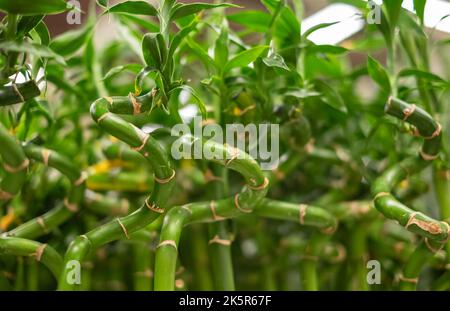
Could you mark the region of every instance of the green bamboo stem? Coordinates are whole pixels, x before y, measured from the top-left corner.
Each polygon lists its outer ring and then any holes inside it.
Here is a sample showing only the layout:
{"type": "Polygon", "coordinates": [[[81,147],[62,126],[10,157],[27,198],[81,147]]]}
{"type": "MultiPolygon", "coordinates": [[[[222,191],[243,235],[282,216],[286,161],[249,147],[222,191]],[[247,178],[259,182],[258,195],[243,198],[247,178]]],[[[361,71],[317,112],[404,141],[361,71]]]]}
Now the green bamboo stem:
{"type": "Polygon", "coordinates": [[[88,175],[86,182],[86,187],[91,190],[96,191],[114,191],[123,192],[146,193],[151,192],[153,187],[154,181],[149,175],[140,173],[123,171],[118,173],[92,173],[88,175]]]}
{"type": "Polygon", "coordinates": [[[95,213],[101,216],[123,216],[128,214],[130,207],[130,202],[126,199],[122,199],[118,202],[117,200],[101,194],[88,190],[86,190],[85,193],[84,204],[86,208],[95,213]]]}
{"type": "Polygon", "coordinates": [[[211,257],[208,251],[208,242],[209,240],[205,228],[202,224],[200,225],[195,225],[190,227],[188,244],[190,250],[189,255],[189,264],[192,270],[193,278],[192,286],[190,287],[192,290],[209,291],[213,290],[213,279],[211,273],[209,258],[211,257]]]}
{"type": "MultiPolygon", "coordinates": [[[[212,272],[215,290],[224,290],[231,291],[235,290],[235,286],[231,247],[232,239],[230,234],[228,231],[228,225],[226,221],[219,221],[208,225],[209,233],[209,250],[212,272]],[[217,243],[216,241],[231,241],[228,243],[217,243]]],[[[229,195],[228,186],[228,171],[224,168],[216,169],[216,172],[220,172],[220,179],[214,183],[216,197],[223,197],[229,195]]]]}
{"type": "Polygon", "coordinates": [[[34,239],[48,233],[53,229],[59,226],[73,216],[80,208],[81,202],[84,197],[85,183],[85,175],[71,160],[55,151],[31,144],[25,144],[24,150],[28,158],[42,163],[46,166],[54,168],[59,171],[69,179],[72,185],[69,192],[64,200],[63,204],[57,206],[46,213],[23,224],[15,228],[4,234],[5,236],[18,237],[30,239],[34,239]]]}
{"type": "Polygon", "coordinates": [[[5,86],[0,87],[0,106],[7,106],[25,102],[28,100],[40,95],[40,91],[38,87],[34,81],[27,81],[27,82],[5,86]]]}
{"type": "Polygon", "coordinates": [[[209,225],[209,251],[211,263],[215,290],[224,291],[231,291],[235,290],[234,271],[231,250],[231,237],[228,231],[227,225],[223,220],[209,225]]]}
{"type": "Polygon", "coordinates": [[[154,251],[151,249],[150,240],[143,242],[134,242],[132,246],[133,258],[133,268],[134,272],[133,277],[133,289],[137,291],[149,291],[153,289],[153,273],[154,251]]]}
{"type": "Polygon", "coordinates": [[[311,291],[315,291],[319,290],[318,271],[317,264],[319,259],[318,254],[322,251],[324,243],[328,237],[322,234],[315,233],[309,240],[305,248],[301,257],[300,266],[300,274],[302,282],[302,290],[311,291]]]}
{"type": "Polygon", "coordinates": [[[422,236],[441,242],[447,241],[450,235],[449,225],[445,222],[435,220],[419,212],[414,211],[400,202],[390,193],[394,186],[408,176],[419,172],[429,165],[430,162],[437,157],[440,148],[441,136],[441,126],[431,118],[429,114],[420,108],[391,97],[388,102],[385,108],[385,112],[409,123],[416,127],[416,134],[424,138],[424,142],[419,157],[413,157],[407,158],[397,165],[389,169],[380,176],[374,183],[372,187],[372,192],[375,197],[374,202],[376,208],[387,218],[396,220],[407,229],[422,236]]]}
{"type": "MultiPolygon", "coordinates": [[[[181,233],[183,227],[191,223],[208,222],[206,223],[247,214],[237,207],[233,198],[229,198],[216,201],[187,204],[179,207],[175,207],[166,214],[161,232],[160,243],[156,251],[155,268],[155,290],[173,290],[176,265],[178,243],[181,233]]],[[[337,229],[337,220],[327,211],[317,207],[300,204],[296,204],[265,199],[261,199],[254,208],[254,214],[264,217],[298,222],[302,225],[318,227],[324,234],[331,234],[337,229]]],[[[231,241],[219,239],[217,236],[216,243],[229,244],[231,241]]]]}
{"type": "Polygon", "coordinates": [[[62,258],[51,246],[34,241],[21,238],[9,237],[2,237],[0,240],[0,254],[5,254],[17,256],[29,256],[34,258],[38,262],[40,262],[46,266],[57,279],[62,269],[62,258]]]}
{"type": "Polygon", "coordinates": [[[25,180],[29,163],[21,146],[2,124],[0,124],[0,151],[3,161],[3,167],[6,173],[0,183],[0,207],[10,200],[19,193],[25,180]]]}
{"type": "Polygon", "coordinates": [[[413,253],[404,267],[402,273],[399,278],[399,282],[400,290],[416,290],[419,279],[420,274],[426,264],[430,262],[435,253],[442,248],[443,244],[438,243],[432,240],[425,238],[417,247],[413,253]]]}
{"type": "MultiPolygon", "coordinates": [[[[65,262],[72,260],[77,260],[81,262],[90,251],[124,236],[128,238],[131,233],[143,228],[154,221],[165,212],[166,203],[172,191],[175,173],[170,164],[165,152],[156,140],[133,125],[120,118],[117,114],[137,114],[147,111],[151,108],[152,98],[152,93],[137,97],[130,93],[129,97],[114,97],[100,98],[91,105],[91,116],[103,130],[123,141],[142,154],[149,162],[154,172],[156,181],[153,191],[141,207],[131,214],[124,217],[118,218],[92,230],[84,235],[78,237],[71,243],[65,257],[65,262]]],[[[65,276],[68,272],[65,266],[59,281],[58,288],[63,290],[76,289],[76,285],[67,284],[65,276]]]]}

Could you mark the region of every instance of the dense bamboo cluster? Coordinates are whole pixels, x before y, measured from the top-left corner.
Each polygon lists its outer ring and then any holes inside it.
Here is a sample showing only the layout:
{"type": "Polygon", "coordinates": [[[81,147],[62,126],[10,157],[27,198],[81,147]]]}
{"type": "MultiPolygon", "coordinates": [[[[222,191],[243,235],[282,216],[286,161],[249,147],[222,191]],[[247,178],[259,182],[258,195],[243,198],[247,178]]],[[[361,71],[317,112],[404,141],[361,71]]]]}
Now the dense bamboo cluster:
{"type": "MultiPolygon", "coordinates": [[[[448,156],[448,81],[429,71],[430,40],[423,30],[423,10],[416,6],[416,15],[401,9],[402,0],[388,1],[380,9],[382,24],[367,26],[364,33],[376,47],[352,48],[361,42],[345,43],[339,46],[314,44],[308,37],[316,31],[325,29],[335,23],[322,24],[301,33],[302,1],[261,0],[262,10],[254,11],[221,2],[185,4],[174,0],[161,0],[157,8],[145,1],[126,1],[112,6],[106,1],[92,1],[90,12],[99,6],[119,30],[120,37],[107,46],[99,47],[94,40],[100,17],[91,12],[84,26],[50,40],[43,15],[64,12],[59,0],[43,0],[35,4],[0,0],[0,9],[7,14],[0,29],[1,74],[0,99],[0,289],[117,290],[224,290],[247,289],[282,290],[327,290],[450,289],[450,164],[448,156]],[[260,159],[251,157],[250,151],[192,134],[175,137],[170,128],[182,124],[195,128],[189,109],[202,118],[201,129],[212,123],[224,129],[228,124],[280,124],[279,144],[280,158],[276,169],[264,170],[260,159]],[[372,54],[380,50],[386,53],[386,68],[371,56],[360,68],[352,68],[348,61],[350,52],[372,54]],[[370,100],[362,98],[357,89],[358,78],[370,76],[377,94],[370,100]],[[176,137],[190,156],[176,161],[170,151],[176,137]],[[370,282],[370,261],[379,263],[380,282],[370,282]],[[212,160],[192,157],[197,148],[216,151],[212,160]]],[[[369,13],[365,1],[354,1],[364,17],[369,13]]]]}

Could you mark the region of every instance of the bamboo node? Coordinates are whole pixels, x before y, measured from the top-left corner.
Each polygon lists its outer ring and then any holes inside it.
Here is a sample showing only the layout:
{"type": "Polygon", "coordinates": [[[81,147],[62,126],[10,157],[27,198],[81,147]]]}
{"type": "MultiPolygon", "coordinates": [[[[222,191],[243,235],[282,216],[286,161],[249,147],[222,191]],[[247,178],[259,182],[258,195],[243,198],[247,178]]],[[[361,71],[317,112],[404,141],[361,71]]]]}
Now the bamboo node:
{"type": "Polygon", "coordinates": [[[426,238],[425,237],[424,242],[426,246],[429,250],[430,252],[435,253],[442,249],[442,248],[444,245],[445,244],[441,244],[439,248],[437,248],[437,249],[433,247],[430,243],[428,238],[426,238]]]}
{"type": "Polygon", "coordinates": [[[417,277],[415,278],[409,278],[405,277],[401,274],[400,276],[399,274],[399,280],[404,282],[416,284],[418,283],[418,279],[417,277]]]}
{"type": "Polygon", "coordinates": [[[17,87],[18,86],[14,83],[12,83],[12,87],[13,91],[17,94],[20,99],[22,103],[25,102],[25,99],[17,87]]]}
{"type": "Polygon", "coordinates": [[[226,246],[230,246],[231,244],[231,240],[226,239],[222,239],[218,236],[220,235],[215,235],[208,243],[209,245],[214,244],[218,244],[226,246]]]}
{"type": "Polygon", "coordinates": [[[74,185],[76,186],[80,186],[87,178],[88,177],[86,172],[84,171],[83,170],[80,174],[80,177],[76,180],[74,181],[74,185]]]}
{"type": "Polygon", "coordinates": [[[137,147],[132,147],[131,149],[139,152],[144,148],[150,136],[151,135],[146,134],[145,138],[143,140],[141,145],[137,147]]]}
{"type": "Polygon", "coordinates": [[[29,164],[29,160],[26,158],[19,166],[15,167],[11,166],[6,163],[3,164],[6,171],[10,173],[16,173],[23,170],[27,168],[29,164]]]}
{"type": "Polygon", "coordinates": [[[36,219],[36,223],[40,225],[39,226],[45,231],[43,232],[48,232],[48,229],[45,223],[45,221],[43,217],[37,217],[36,219]]]}
{"type": "Polygon", "coordinates": [[[135,275],[151,279],[153,276],[153,271],[151,269],[147,269],[143,271],[139,271],[135,272],[135,275]]]}
{"type": "Polygon", "coordinates": [[[441,134],[442,128],[440,124],[438,123],[437,122],[437,127],[435,131],[433,132],[431,136],[425,137],[424,138],[424,139],[429,140],[433,139],[441,134]]]}
{"type": "Polygon", "coordinates": [[[305,215],[306,217],[306,211],[308,206],[305,204],[300,204],[299,207],[299,221],[301,225],[304,225],[305,215]]]}
{"type": "Polygon", "coordinates": [[[148,201],[148,199],[145,200],[145,204],[151,211],[161,214],[162,214],[166,211],[162,208],[160,208],[155,204],[157,203],[150,204],[148,201]]]}
{"type": "Polygon", "coordinates": [[[155,175],[154,178],[155,181],[160,184],[165,184],[170,182],[176,175],[176,171],[173,169],[172,168],[172,173],[170,177],[161,179],[159,178],[155,175]]]}
{"type": "Polygon", "coordinates": [[[141,103],[139,103],[134,95],[130,92],[128,96],[132,104],[133,108],[133,114],[136,115],[141,113],[141,103]]]}
{"type": "Polygon", "coordinates": [[[119,225],[123,231],[125,235],[128,240],[130,239],[128,232],[126,228],[121,221],[120,218],[118,218],[116,219],[119,225]]]}
{"type": "Polygon", "coordinates": [[[331,226],[324,228],[321,230],[320,230],[323,234],[330,235],[334,233],[336,231],[337,227],[338,226],[331,226]]]}
{"type": "Polygon", "coordinates": [[[176,251],[177,249],[177,245],[175,241],[173,240],[163,240],[165,241],[161,241],[158,245],[157,248],[159,248],[163,246],[167,245],[171,246],[175,248],[176,251]]]}
{"type": "Polygon", "coordinates": [[[251,213],[252,211],[251,209],[247,209],[243,208],[239,205],[239,194],[236,194],[234,198],[234,202],[237,209],[244,213],[251,213]]]}
{"type": "Polygon", "coordinates": [[[229,166],[234,160],[238,158],[239,153],[239,149],[238,149],[235,147],[231,146],[227,144],[224,144],[224,145],[229,153],[230,153],[231,157],[231,158],[226,160],[225,165],[225,166],[229,166]]]}
{"type": "Polygon", "coordinates": [[[101,123],[101,121],[102,121],[111,115],[111,114],[110,112],[106,112],[97,119],[97,123],[101,123]]]}
{"type": "Polygon", "coordinates": [[[108,105],[112,106],[114,103],[114,101],[112,97],[107,96],[103,98],[110,104],[108,105]]]}
{"type": "Polygon", "coordinates": [[[0,200],[9,200],[13,198],[14,196],[14,195],[1,189],[0,190],[0,200]]]}
{"type": "Polygon", "coordinates": [[[420,152],[420,156],[421,156],[423,160],[427,161],[431,161],[437,158],[438,158],[438,154],[434,155],[430,155],[426,153],[422,150],[420,152]]]}
{"type": "Polygon", "coordinates": [[[381,197],[391,195],[389,192],[379,192],[381,193],[377,193],[374,198],[374,201],[381,197]]]}
{"type": "Polygon", "coordinates": [[[68,198],[64,198],[64,202],[63,202],[66,209],[73,213],[79,212],[78,211],[78,209],[77,204],[69,202],[68,198]]]}
{"type": "Polygon", "coordinates": [[[212,200],[209,205],[210,209],[212,214],[213,220],[217,220],[218,221],[223,220],[226,218],[218,215],[217,216],[216,209],[217,205],[215,201],[213,200],[212,200]]]}
{"type": "Polygon", "coordinates": [[[415,217],[420,213],[416,212],[411,213],[411,214],[405,227],[407,230],[411,225],[415,225],[421,229],[433,235],[437,235],[442,233],[442,229],[439,223],[430,222],[418,219],[415,217]]]}
{"type": "Polygon", "coordinates": [[[302,260],[318,261],[319,260],[318,256],[311,255],[307,254],[305,254],[301,256],[302,260]]]}
{"type": "Polygon", "coordinates": [[[411,104],[411,105],[403,110],[403,114],[404,116],[403,121],[405,121],[415,112],[416,108],[417,108],[415,104],[411,104]]]}
{"type": "Polygon", "coordinates": [[[36,261],[40,262],[43,254],[47,245],[48,244],[43,244],[39,245],[36,249],[35,253],[32,254],[32,256],[34,256],[36,260],[36,261]]]}
{"type": "Polygon", "coordinates": [[[48,166],[49,160],[51,154],[51,150],[43,148],[41,152],[43,163],[46,166],[48,166]]]}
{"type": "Polygon", "coordinates": [[[249,188],[256,191],[263,190],[269,185],[269,179],[266,177],[265,176],[264,181],[260,186],[256,186],[248,185],[249,188]]]}

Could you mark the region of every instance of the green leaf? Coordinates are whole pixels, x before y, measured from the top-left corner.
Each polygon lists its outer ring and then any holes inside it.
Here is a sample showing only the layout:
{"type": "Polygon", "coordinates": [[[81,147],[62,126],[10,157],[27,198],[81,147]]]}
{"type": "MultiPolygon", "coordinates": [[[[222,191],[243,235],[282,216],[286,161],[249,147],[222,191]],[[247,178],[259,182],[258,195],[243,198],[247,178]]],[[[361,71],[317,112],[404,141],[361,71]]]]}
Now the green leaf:
{"type": "Polygon", "coordinates": [[[181,90],[189,92],[192,96],[196,104],[200,110],[204,118],[205,117],[207,116],[206,107],[204,103],[193,88],[187,85],[182,85],[174,88],[169,92],[169,94],[173,93],[175,91],[181,90]]]}
{"type": "Polygon", "coordinates": [[[43,45],[25,42],[6,41],[1,43],[0,44],[0,50],[7,51],[17,52],[22,53],[28,53],[40,57],[44,58],[55,59],[59,64],[66,65],[64,58],[56,53],[48,47],[43,45]]]}
{"type": "Polygon", "coordinates": [[[157,9],[153,6],[147,2],[143,1],[127,1],[120,3],[113,6],[104,12],[104,14],[111,13],[123,13],[139,15],[156,16],[158,13],[157,9]]]}
{"type": "Polygon", "coordinates": [[[122,72],[127,71],[136,74],[138,74],[141,69],[142,69],[142,65],[138,64],[126,64],[128,65],[117,66],[110,69],[103,78],[103,80],[106,80],[122,72]]]}
{"type": "Polygon", "coordinates": [[[221,68],[227,63],[229,55],[229,51],[228,49],[229,45],[228,32],[227,27],[222,27],[221,30],[220,34],[215,43],[214,50],[214,58],[217,68],[221,68]]]}
{"type": "Polygon", "coordinates": [[[390,81],[387,73],[384,67],[377,61],[371,57],[369,55],[367,63],[367,67],[369,75],[380,87],[383,90],[387,93],[389,93],[391,89],[390,85],[390,81]]]}
{"type": "Polygon", "coordinates": [[[176,50],[179,46],[183,40],[187,36],[193,31],[196,29],[198,23],[198,19],[194,19],[190,24],[179,31],[173,38],[170,44],[170,46],[168,54],[168,58],[171,59],[173,56],[176,50]]]}
{"type": "Polygon", "coordinates": [[[264,12],[260,11],[246,11],[240,12],[235,14],[227,15],[227,19],[237,24],[242,25],[246,27],[252,31],[264,33],[268,30],[270,23],[271,19],[270,15],[264,12]]]}
{"type": "Polygon", "coordinates": [[[306,38],[313,33],[318,30],[329,27],[330,26],[334,25],[340,22],[341,21],[335,21],[337,22],[323,23],[322,23],[312,27],[306,31],[305,32],[303,35],[303,38],[306,38]]]}
{"type": "Polygon", "coordinates": [[[401,71],[398,75],[400,77],[405,77],[414,76],[421,79],[433,82],[446,83],[448,83],[446,81],[437,75],[433,74],[433,73],[416,69],[410,68],[412,69],[405,69],[401,71]]]}
{"type": "Polygon", "coordinates": [[[159,32],[159,26],[154,23],[153,22],[146,19],[145,17],[141,18],[135,15],[125,14],[121,13],[117,13],[118,18],[125,24],[130,24],[134,25],[139,26],[148,31],[149,32],[159,32]]]}
{"type": "Polygon", "coordinates": [[[256,59],[266,52],[269,48],[268,46],[257,46],[250,49],[244,51],[240,53],[235,56],[229,61],[226,64],[223,69],[223,72],[227,72],[234,68],[243,67],[244,67],[255,61],[256,59]]]}
{"type": "Polygon", "coordinates": [[[46,25],[42,20],[34,29],[39,36],[42,45],[48,46],[50,42],[50,34],[48,29],[46,25]]]}
{"type": "Polygon", "coordinates": [[[99,6],[106,7],[108,6],[108,0],[98,0],[96,1],[99,6]]]}
{"type": "Polygon", "coordinates": [[[186,40],[187,44],[194,54],[196,54],[199,59],[204,65],[207,69],[208,70],[212,70],[216,68],[216,65],[214,61],[202,47],[191,38],[187,36],[186,40]]]}
{"type": "Polygon", "coordinates": [[[321,95],[321,100],[323,101],[327,104],[335,109],[340,111],[344,113],[348,113],[347,108],[342,98],[338,92],[332,87],[326,83],[320,80],[315,80],[314,83],[315,88],[322,96],[321,95]]]}
{"type": "Polygon", "coordinates": [[[157,33],[147,33],[144,37],[142,43],[142,51],[144,59],[147,65],[148,66],[157,68],[161,68],[163,60],[160,49],[159,44],[158,35],[161,36],[161,34],[157,33]]]}
{"type": "Polygon", "coordinates": [[[93,28],[92,24],[87,24],[86,26],[80,29],[69,31],[64,33],[53,40],[50,45],[50,48],[60,55],[67,56],[71,55],[79,50],[86,42],[91,33],[91,31],[93,28]]]}
{"type": "Polygon", "coordinates": [[[398,18],[400,14],[401,9],[403,0],[386,0],[388,1],[383,1],[383,4],[386,9],[389,19],[389,23],[392,31],[397,25],[398,18]]]}
{"type": "Polygon", "coordinates": [[[239,6],[232,4],[225,3],[221,4],[198,3],[192,3],[190,4],[183,4],[176,7],[171,13],[171,20],[175,20],[192,14],[195,14],[201,11],[206,9],[210,9],[222,7],[233,7],[238,8],[239,6]]]}
{"type": "Polygon", "coordinates": [[[140,94],[142,91],[142,86],[145,79],[148,75],[155,72],[159,74],[160,74],[160,70],[154,67],[148,66],[146,67],[141,69],[141,70],[137,75],[135,79],[135,94],[140,94]]]}
{"type": "Polygon", "coordinates": [[[293,87],[288,87],[290,88],[285,88],[280,90],[281,94],[285,96],[289,96],[301,99],[309,98],[313,97],[317,97],[321,95],[318,91],[309,90],[301,88],[293,87]]]}
{"type": "Polygon", "coordinates": [[[18,24],[17,29],[17,33],[16,37],[18,38],[22,38],[26,35],[39,24],[42,20],[44,16],[45,15],[31,15],[29,16],[22,16],[18,24]]]}
{"type": "Polygon", "coordinates": [[[414,9],[421,22],[422,26],[424,22],[424,15],[426,3],[426,0],[414,0],[414,9]]]}
{"type": "Polygon", "coordinates": [[[345,48],[339,46],[329,45],[318,45],[312,44],[308,46],[307,47],[307,52],[310,53],[315,53],[334,54],[342,54],[347,52],[348,50],[345,48]]]}
{"type": "Polygon", "coordinates": [[[33,1],[29,0],[0,0],[0,11],[4,11],[8,13],[24,15],[54,14],[63,12],[67,10],[67,3],[63,0],[37,0],[33,1]]]}

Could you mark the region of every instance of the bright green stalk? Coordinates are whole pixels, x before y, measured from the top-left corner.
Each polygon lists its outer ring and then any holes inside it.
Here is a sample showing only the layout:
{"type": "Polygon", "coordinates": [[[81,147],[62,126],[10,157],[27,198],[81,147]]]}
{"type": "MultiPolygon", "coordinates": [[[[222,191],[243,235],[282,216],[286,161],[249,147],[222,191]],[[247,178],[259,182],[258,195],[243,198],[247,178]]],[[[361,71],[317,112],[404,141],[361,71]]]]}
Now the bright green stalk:
{"type": "Polygon", "coordinates": [[[30,256],[34,258],[37,262],[42,262],[52,273],[57,279],[62,269],[62,258],[51,246],[34,241],[29,240],[21,238],[4,237],[0,239],[0,254],[7,254],[17,256],[30,256]]]}
{"type": "Polygon", "coordinates": [[[154,181],[149,175],[140,173],[121,171],[123,172],[113,174],[109,173],[93,173],[88,175],[86,182],[86,187],[91,190],[98,191],[113,191],[124,192],[143,193],[147,193],[152,191],[154,181]]]}
{"type": "MultiPolygon", "coordinates": [[[[209,251],[215,290],[226,290],[230,291],[235,290],[235,286],[233,266],[231,250],[231,236],[228,230],[228,225],[226,221],[220,221],[208,225],[209,231],[209,251]],[[220,243],[217,241],[229,241],[224,243],[220,243]]],[[[216,191],[215,192],[216,197],[223,197],[228,195],[228,176],[226,168],[221,168],[221,170],[217,169],[216,172],[221,172],[220,179],[215,184],[216,191]]]]}
{"type": "Polygon", "coordinates": [[[0,151],[3,161],[3,167],[5,170],[5,174],[0,184],[0,207],[18,194],[25,180],[29,163],[22,148],[18,143],[2,124],[0,124],[0,151]]]}
{"type": "Polygon", "coordinates": [[[84,196],[85,184],[85,176],[75,164],[71,160],[55,151],[30,144],[25,144],[24,149],[26,154],[29,158],[42,163],[47,166],[57,169],[71,181],[72,186],[63,204],[52,209],[46,213],[23,224],[5,234],[5,236],[11,236],[32,239],[36,238],[49,232],[54,228],[59,226],[70,218],[79,210],[81,202],[84,196]]]}
{"type": "MultiPolygon", "coordinates": [[[[180,237],[183,226],[193,223],[217,221],[219,216],[221,221],[224,218],[231,218],[248,213],[237,207],[234,198],[229,198],[216,201],[196,203],[189,204],[179,207],[175,207],[166,214],[161,232],[160,243],[156,251],[155,268],[155,290],[174,290],[174,277],[175,273],[178,242],[180,237]]],[[[302,225],[319,227],[323,233],[329,234],[334,232],[337,227],[337,220],[328,212],[320,208],[311,206],[276,201],[268,199],[261,199],[252,209],[255,214],[264,217],[298,222],[302,225]]],[[[228,240],[215,239],[220,243],[229,243],[228,240]]],[[[248,202],[244,205],[248,208],[250,206],[248,202]]],[[[244,201],[239,199],[241,205],[244,201]]]]}
{"type": "MultiPolygon", "coordinates": [[[[65,256],[66,263],[70,260],[77,260],[81,262],[90,251],[124,236],[128,238],[131,233],[143,228],[154,221],[165,212],[166,203],[172,191],[175,173],[170,164],[166,153],[155,139],[138,128],[120,118],[117,114],[137,114],[150,110],[152,99],[152,93],[137,98],[132,94],[127,97],[100,98],[91,105],[91,114],[94,120],[107,132],[128,144],[146,157],[153,169],[156,181],[153,191],[142,206],[130,215],[116,219],[90,231],[84,235],[80,236],[72,242],[65,256]]],[[[67,266],[60,277],[58,287],[63,290],[76,289],[77,285],[71,285],[66,283],[67,266]]]]}
{"type": "Polygon", "coordinates": [[[407,229],[411,231],[439,242],[447,241],[450,235],[449,225],[444,222],[435,220],[419,212],[414,211],[400,202],[390,193],[394,186],[409,175],[417,173],[424,169],[431,161],[437,157],[440,148],[441,136],[441,128],[439,124],[433,120],[429,114],[423,110],[419,108],[394,98],[390,98],[385,110],[387,113],[414,125],[417,129],[417,134],[425,139],[424,143],[420,152],[420,157],[413,157],[407,158],[397,165],[389,169],[373,183],[372,192],[375,196],[374,203],[376,208],[384,215],[388,218],[396,220],[407,229]]]}
{"type": "Polygon", "coordinates": [[[325,241],[328,237],[322,234],[315,233],[308,242],[303,252],[300,264],[300,272],[302,283],[302,289],[308,291],[315,291],[319,290],[318,277],[317,263],[319,259],[319,255],[322,251],[323,247],[325,241]]]}
{"type": "Polygon", "coordinates": [[[133,289],[137,291],[148,291],[152,290],[153,286],[153,272],[154,252],[151,248],[151,240],[149,240],[144,242],[138,241],[132,244],[133,260],[133,268],[134,272],[133,279],[133,289]]]}
{"type": "Polygon", "coordinates": [[[400,277],[400,290],[416,290],[416,288],[420,274],[424,267],[430,260],[434,255],[443,245],[433,241],[425,238],[417,247],[411,256],[403,269],[402,275],[400,277]]]}

